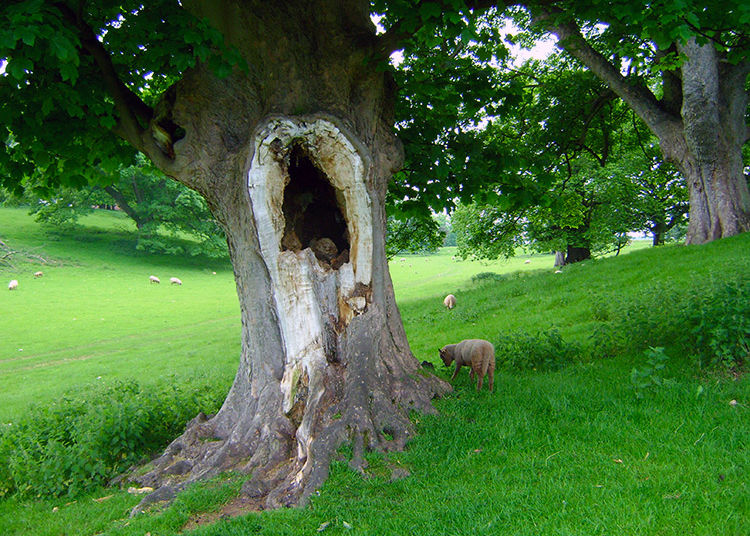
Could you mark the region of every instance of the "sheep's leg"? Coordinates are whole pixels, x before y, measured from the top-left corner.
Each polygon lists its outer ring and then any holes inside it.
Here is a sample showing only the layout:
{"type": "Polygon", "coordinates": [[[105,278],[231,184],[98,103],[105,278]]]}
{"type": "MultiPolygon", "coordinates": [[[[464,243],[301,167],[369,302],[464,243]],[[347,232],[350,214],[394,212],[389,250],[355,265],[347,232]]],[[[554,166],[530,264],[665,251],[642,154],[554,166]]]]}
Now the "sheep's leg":
{"type": "Polygon", "coordinates": [[[488,370],[488,384],[490,392],[493,392],[494,380],[494,368],[491,364],[488,370]]]}
{"type": "Polygon", "coordinates": [[[459,371],[461,367],[461,365],[457,360],[456,362],[456,367],[454,372],[451,378],[451,383],[456,378],[459,371]]]}

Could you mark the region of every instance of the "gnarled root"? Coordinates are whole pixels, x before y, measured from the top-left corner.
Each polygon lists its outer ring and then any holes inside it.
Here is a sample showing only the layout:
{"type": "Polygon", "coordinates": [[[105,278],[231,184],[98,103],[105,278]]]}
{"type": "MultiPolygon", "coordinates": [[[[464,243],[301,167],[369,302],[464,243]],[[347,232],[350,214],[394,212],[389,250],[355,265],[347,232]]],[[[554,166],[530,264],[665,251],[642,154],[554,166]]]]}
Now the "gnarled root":
{"type": "Polygon", "coordinates": [[[162,456],[155,460],[151,471],[134,479],[142,485],[153,487],[157,490],[134,509],[134,514],[156,501],[168,500],[189,483],[231,470],[253,475],[242,487],[242,493],[257,500],[263,508],[301,505],[326,481],[331,459],[340,445],[351,441],[354,453],[349,466],[362,472],[366,464],[364,456],[366,450],[394,451],[403,449],[413,434],[413,426],[408,417],[411,410],[434,414],[431,400],[450,391],[450,385],[436,377],[419,375],[417,360],[399,354],[387,329],[382,329],[384,319],[374,309],[354,319],[338,341],[337,355],[342,358],[336,363],[326,363],[321,370],[316,392],[311,388],[304,403],[283,414],[279,387],[263,389],[256,400],[245,401],[246,412],[237,413],[237,408],[221,408],[239,417],[227,433],[217,434],[218,428],[228,429],[222,412],[210,420],[201,414],[190,422],[184,434],[170,445],[162,456]]]}

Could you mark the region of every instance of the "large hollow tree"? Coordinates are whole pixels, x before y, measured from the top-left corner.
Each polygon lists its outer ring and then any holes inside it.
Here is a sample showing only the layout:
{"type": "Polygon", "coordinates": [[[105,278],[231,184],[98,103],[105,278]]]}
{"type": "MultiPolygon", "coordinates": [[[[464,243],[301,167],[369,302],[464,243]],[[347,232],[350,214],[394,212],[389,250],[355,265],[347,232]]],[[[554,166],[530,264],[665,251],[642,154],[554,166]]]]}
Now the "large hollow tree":
{"type": "Polygon", "coordinates": [[[450,388],[435,376],[419,374],[419,365],[410,350],[395,301],[385,255],[385,198],[388,180],[401,163],[403,152],[393,132],[395,87],[387,70],[380,67],[405,31],[377,37],[366,0],[157,2],[147,4],[70,1],[50,3],[32,1],[4,4],[2,97],[1,111],[8,136],[1,162],[7,185],[29,175],[48,174],[47,180],[64,182],[94,166],[101,167],[133,148],[147,155],[162,172],[202,194],[226,233],[241,308],[242,348],[238,373],[221,410],[212,417],[198,416],[138,480],[158,489],[149,500],[166,499],[187,483],[231,469],[253,474],[243,490],[267,507],[300,503],[326,479],[331,456],[343,442],[352,442],[352,466],[362,468],[365,449],[401,449],[413,432],[410,411],[434,412],[430,401],[450,388]]]}

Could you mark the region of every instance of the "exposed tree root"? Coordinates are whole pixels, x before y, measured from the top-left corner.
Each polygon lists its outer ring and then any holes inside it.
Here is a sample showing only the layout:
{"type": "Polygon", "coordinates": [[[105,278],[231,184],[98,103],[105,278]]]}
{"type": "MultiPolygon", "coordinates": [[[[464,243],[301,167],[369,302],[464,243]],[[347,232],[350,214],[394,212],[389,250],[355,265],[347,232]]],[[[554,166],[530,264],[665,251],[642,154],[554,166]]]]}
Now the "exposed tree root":
{"type": "Polygon", "coordinates": [[[190,483],[231,470],[253,475],[242,487],[242,493],[264,508],[288,507],[305,504],[310,495],[320,487],[327,478],[331,460],[341,444],[350,443],[352,447],[351,469],[364,473],[366,466],[365,453],[370,450],[401,451],[413,435],[413,426],[409,418],[409,412],[435,413],[431,400],[448,392],[451,386],[436,377],[417,374],[417,361],[412,357],[396,356],[388,331],[375,328],[382,325],[382,315],[373,314],[355,318],[340,345],[341,362],[327,365],[324,372],[323,393],[314,404],[308,395],[307,406],[299,416],[285,415],[280,411],[280,396],[248,404],[249,413],[241,416],[228,434],[217,435],[217,426],[222,420],[221,414],[209,419],[201,414],[189,423],[183,435],[171,444],[163,455],[152,462],[152,470],[133,479],[142,485],[156,488],[132,512],[137,513],[153,503],[172,499],[176,493],[190,483]],[[401,363],[411,363],[410,370],[404,370],[401,363]],[[385,352],[378,351],[385,339],[385,352]]]}

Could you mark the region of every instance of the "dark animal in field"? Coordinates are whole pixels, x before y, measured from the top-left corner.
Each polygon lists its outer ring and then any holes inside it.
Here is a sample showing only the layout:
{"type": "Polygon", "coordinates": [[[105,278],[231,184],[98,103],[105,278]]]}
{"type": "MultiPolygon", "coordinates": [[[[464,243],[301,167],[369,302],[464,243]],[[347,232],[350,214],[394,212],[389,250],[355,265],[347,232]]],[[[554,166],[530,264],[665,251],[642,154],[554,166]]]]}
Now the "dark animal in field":
{"type": "Polygon", "coordinates": [[[488,375],[488,388],[493,392],[495,363],[495,354],[494,347],[490,342],[480,339],[468,339],[455,344],[449,344],[438,350],[444,365],[448,366],[455,361],[456,365],[451,381],[455,379],[461,367],[465,365],[471,367],[471,378],[477,380],[477,385],[476,390],[479,391],[482,387],[484,376],[488,375]]]}

